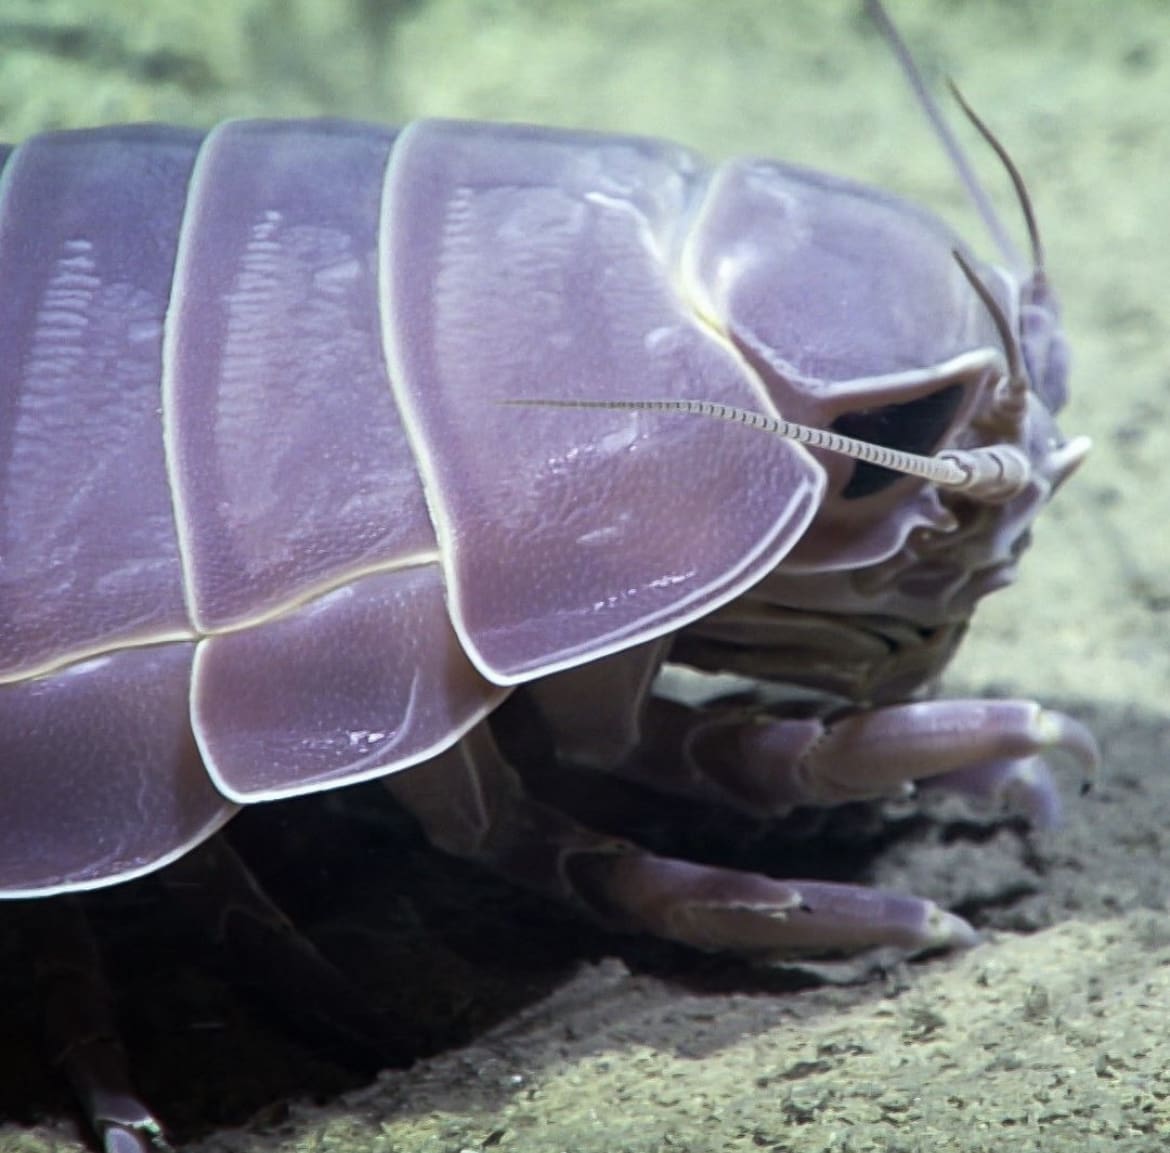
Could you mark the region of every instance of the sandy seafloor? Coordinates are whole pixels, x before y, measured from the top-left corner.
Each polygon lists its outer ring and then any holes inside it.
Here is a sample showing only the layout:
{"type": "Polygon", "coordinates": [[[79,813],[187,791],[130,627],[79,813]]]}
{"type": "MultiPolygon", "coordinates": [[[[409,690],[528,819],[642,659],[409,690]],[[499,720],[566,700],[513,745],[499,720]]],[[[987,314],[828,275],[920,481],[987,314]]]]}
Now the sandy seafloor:
{"type": "MultiPolygon", "coordinates": [[[[413,846],[373,907],[386,910],[379,933],[349,940],[378,999],[406,1004],[448,1049],[408,1070],[364,1082],[293,1039],[196,962],[148,896],[109,916],[113,975],[144,1090],[181,1139],[205,1153],[254,1150],[551,1153],[749,1150],[1152,1151],[1170,1143],[1170,847],[1170,712],[1170,350],[1170,197],[1170,7],[1159,0],[890,3],[922,62],[952,74],[1011,149],[1030,181],[1076,359],[1065,429],[1095,439],[1092,459],[1041,520],[1018,584],[985,604],[945,685],[947,692],[1029,695],[1091,721],[1108,766],[1101,788],[1082,801],[1070,776],[1065,828],[1041,835],[948,805],[923,821],[899,811],[885,849],[864,861],[861,877],[918,891],[962,910],[987,933],[972,952],[894,968],[861,984],[832,987],[598,934],[413,846]]],[[[331,113],[393,121],[429,114],[522,119],[670,136],[715,155],[771,154],[879,183],[934,205],[983,243],[952,177],[886,53],[850,3],[790,0],[543,0],[202,0],[1,0],[0,5],[0,133],[12,140],[36,130],[143,118],[206,125],[225,115],[331,113]]],[[[0,1151],[82,1149],[67,1099],[40,1058],[19,943],[6,943],[0,995],[0,1151]]],[[[1001,191],[993,160],[976,147],[977,164],[1001,191]]]]}

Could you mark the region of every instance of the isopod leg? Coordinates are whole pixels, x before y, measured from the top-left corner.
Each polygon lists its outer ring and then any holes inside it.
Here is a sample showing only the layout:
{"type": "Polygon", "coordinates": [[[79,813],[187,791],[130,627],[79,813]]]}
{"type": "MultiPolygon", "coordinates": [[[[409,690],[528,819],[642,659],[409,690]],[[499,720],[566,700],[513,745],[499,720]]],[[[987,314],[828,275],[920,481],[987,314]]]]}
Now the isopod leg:
{"type": "Polygon", "coordinates": [[[919,780],[916,786],[922,790],[938,790],[950,792],[1025,816],[1035,829],[1050,829],[1059,826],[1062,818],[1061,800],[1051,769],[1040,755],[1028,757],[999,759],[919,780]]]}
{"type": "Polygon", "coordinates": [[[517,773],[504,761],[486,727],[481,725],[452,749],[419,768],[386,777],[385,786],[415,814],[436,847],[485,864],[517,883],[572,901],[612,928],[650,933],[701,948],[772,957],[853,953],[890,946],[908,953],[973,944],[976,935],[967,923],[927,901],[891,892],[822,882],[788,881],[656,856],[631,843],[587,829],[527,794],[517,773]]]}
{"type": "Polygon", "coordinates": [[[107,1153],[166,1153],[169,1149],[160,1124],[134,1091],[96,945],[77,900],[63,896],[51,901],[30,902],[24,912],[32,943],[45,1017],[46,1039],[49,1051],[68,1077],[87,1120],[107,1153]]]}
{"type": "MultiPolygon", "coordinates": [[[[408,1063],[406,1035],[395,1020],[374,1009],[360,991],[303,937],[269,897],[221,835],[204,843],[159,874],[159,880],[199,925],[225,949],[233,970],[241,973],[311,1036],[332,1046],[342,1058],[374,1068],[408,1063]]],[[[46,1045],[68,1078],[85,1117],[107,1153],[169,1153],[162,1127],[134,1090],[97,947],[80,906],[74,897],[28,902],[23,911],[35,962],[45,1017],[46,1045]]]]}
{"type": "Polygon", "coordinates": [[[277,1011],[319,1042],[332,1046],[342,1059],[373,1068],[410,1063],[404,1027],[371,1005],[363,993],[304,937],[262,887],[250,870],[222,836],[213,837],[167,868],[159,878],[204,932],[223,947],[234,971],[273,1005],[277,1011]]]}
{"type": "Polygon", "coordinates": [[[760,816],[779,815],[799,806],[832,806],[852,801],[906,795],[919,783],[1013,806],[1041,826],[1057,823],[1060,797],[1043,755],[1064,752],[1083,766],[1088,780],[1100,760],[1094,739],[1079,722],[1025,700],[933,700],[861,710],[833,718],[778,718],[737,710],[698,710],[664,701],[650,702],[643,741],[636,755],[613,771],[668,792],[717,801],[760,816]]]}

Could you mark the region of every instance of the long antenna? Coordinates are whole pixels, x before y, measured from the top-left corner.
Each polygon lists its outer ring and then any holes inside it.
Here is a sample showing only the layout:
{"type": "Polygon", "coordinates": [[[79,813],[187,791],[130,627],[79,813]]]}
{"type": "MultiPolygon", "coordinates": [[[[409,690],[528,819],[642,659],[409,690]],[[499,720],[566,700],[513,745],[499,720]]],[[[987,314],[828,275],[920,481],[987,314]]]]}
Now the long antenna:
{"type": "Polygon", "coordinates": [[[750,428],[929,481],[940,487],[949,488],[989,503],[1004,502],[1022,490],[1030,478],[1030,464],[1025,454],[1010,446],[1002,445],[970,450],[945,450],[934,456],[925,456],[863,441],[833,432],[717,402],[692,399],[639,400],[635,399],[600,400],[545,398],[504,399],[498,403],[510,406],[691,414],[744,425],[750,428]]]}
{"type": "Polygon", "coordinates": [[[1016,193],[1019,204],[1024,217],[1030,245],[1034,271],[1042,276],[1044,265],[1044,252],[1036,215],[1023,177],[1007,149],[970,105],[953,80],[948,80],[948,86],[953,96],[972,124],[995,153],[1006,171],[1016,193]]]}
{"type": "MultiPolygon", "coordinates": [[[[1025,267],[1020,252],[1006,231],[984,187],[942,113],[936,100],[924,81],[912,55],[879,0],[865,0],[866,12],[892,50],[923,111],[929,120],[956,170],[960,179],[1000,252],[1010,267],[1017,269],[1025,267]]],[[[1001,157],[1006,155],[976,117],[972,117],[973,122],[1001,157]]],[[[1014,171],[1014,165],[1008,165],[1009,176],[1014,171]]],[[[960,98],[960,104],[966,111],[968,106],[960,98]]],[[[1025,210],[1025,215],[1030,216],[1030,205],[1025,210]]],[[[1023,186],[1020,180],[1016,185],[1018,191],[1023,186]]]]}

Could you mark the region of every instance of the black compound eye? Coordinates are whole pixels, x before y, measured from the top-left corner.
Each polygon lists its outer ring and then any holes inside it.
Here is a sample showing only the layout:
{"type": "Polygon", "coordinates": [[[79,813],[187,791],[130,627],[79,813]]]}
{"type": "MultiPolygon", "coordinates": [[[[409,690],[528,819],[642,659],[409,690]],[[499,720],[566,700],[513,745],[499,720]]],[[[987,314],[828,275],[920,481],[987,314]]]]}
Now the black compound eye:
{"type": "MultiPolygon", "coordinates": [[[[834,432],[870,443],[923,455],[932,455],[946,435],[962,400],[962,385],[954,384],[927,395],[904,403],[844,414],[832,423],[831,428],[834,432]]],[[[841,495],[846,500],[859,499],[882,491],[901,478],[903,474],[859,460],[841,495]]]]}

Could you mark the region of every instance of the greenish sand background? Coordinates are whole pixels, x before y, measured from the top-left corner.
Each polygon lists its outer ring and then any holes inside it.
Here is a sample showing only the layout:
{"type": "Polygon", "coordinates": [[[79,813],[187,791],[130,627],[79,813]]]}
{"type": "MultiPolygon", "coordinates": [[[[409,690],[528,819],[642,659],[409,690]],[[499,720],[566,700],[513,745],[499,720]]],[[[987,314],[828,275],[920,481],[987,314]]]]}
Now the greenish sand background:
{"type": "MultiPolygon", "coordinates": [[[[1096,447],[1087,465],[1042,518],[1018,583],[984,605],[945,686],[951,693],[1005,692],[1059,704],[1091,720],[1103,741],[1108,773],[1096,796],[1071,803],[1067,828],[1021,846],[1018,836],[992,837],[976,851],[890,861],[884,879],[940,897],[995,891],[1006,869],[1028,870],[1041,892],[975,952],[903,970],[884,982],[782,995],[697,993],[609,961],[584,967],[567,986],[478,1042],[316,1108],[296,1104],[282,1120],[208,1135],[199,1150],[364,1150],[400,1153],[648,1153],[660,1151],[1139,1151],[1160,1149],[1170,1130],[1170,942],[1166,696],[1170,680],[1170,194],[1170,6],[1158,0],[890,0],[891,10],[927,71],[951,74],[1012,151],[1031,186],[1076,360],[1065,431],[1091,435],[1096,447]]],[[[38,130],[149,118],[205,126],[224,116],[335,114],[395,122],[426,115],[513,119],[669,136],[712,155],[767,154],[870,181],[932,205],[982,245],[985,239],[889,56],[850,0],[417,0],[0,0],[0,138],[14,140],[38,130]]],[[[77,1150],[68,1121],[50,1118],[30,1131],[0,1126],[0,1151],[77,1150]]],[[[1013,228],[1018,218],[992,158],[964,131],[1013,228]]]]}

